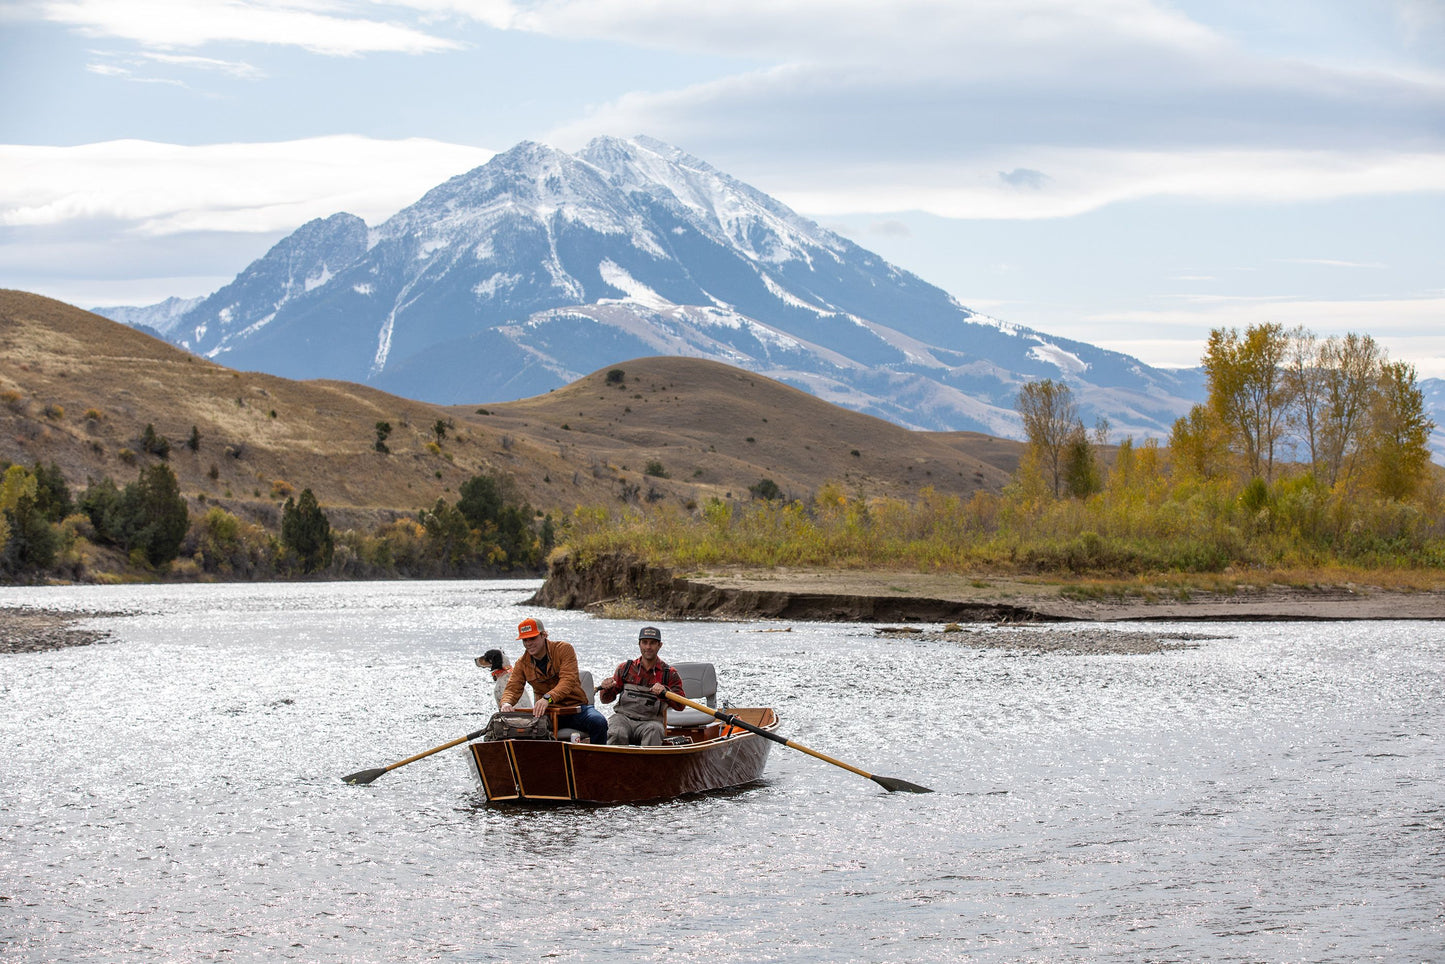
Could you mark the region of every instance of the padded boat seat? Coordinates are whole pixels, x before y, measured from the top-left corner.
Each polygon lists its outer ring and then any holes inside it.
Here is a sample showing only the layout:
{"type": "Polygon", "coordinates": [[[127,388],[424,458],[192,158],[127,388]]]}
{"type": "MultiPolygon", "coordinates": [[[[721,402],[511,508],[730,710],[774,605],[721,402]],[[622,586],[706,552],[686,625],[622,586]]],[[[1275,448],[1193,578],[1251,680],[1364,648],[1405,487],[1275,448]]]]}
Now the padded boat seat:
{"type": "MultiPolygon", "coordinates": [[[[681,677],[685,696],[689,699],[713,707],[717,707],[717,679],[714,664],[701,662],[672,663],[681,677]]],[[[669,728],[681,728],[702,727],[714,722],[714,718],[690,707],[678,708],[670,704],[667,711],[666,724],[669,728]]]]}
{"type": "MultiPolygon", "coordinates": [[[[587,740],[589,735],[584,731],[567,726],[567,720],[571,714],[560,713],[555,709],[551,711],[554,724],[554,734],[557,739],[563,741],[571,741],[573,734],[577,734],[580,739],[587,740]]],[[[595,693],[593,676],[590,671],[579,671],[579,679],[586,695],[589,704],[595,703],[595,693]]]]}

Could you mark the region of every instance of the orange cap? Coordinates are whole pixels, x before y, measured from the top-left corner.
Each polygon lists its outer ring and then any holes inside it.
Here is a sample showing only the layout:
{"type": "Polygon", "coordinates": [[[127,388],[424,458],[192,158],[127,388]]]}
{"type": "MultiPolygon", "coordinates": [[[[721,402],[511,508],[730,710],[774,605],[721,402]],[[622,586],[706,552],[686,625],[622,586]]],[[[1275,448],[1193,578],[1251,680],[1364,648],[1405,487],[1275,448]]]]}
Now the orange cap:
{"type": "Polygon", "coordinates": [[[534,637],[541,634],[544,630],[541,621],[534,618],[528,618],[521,621],[518,625],[519,634],[517,639],[525,639],[534,637]]]}

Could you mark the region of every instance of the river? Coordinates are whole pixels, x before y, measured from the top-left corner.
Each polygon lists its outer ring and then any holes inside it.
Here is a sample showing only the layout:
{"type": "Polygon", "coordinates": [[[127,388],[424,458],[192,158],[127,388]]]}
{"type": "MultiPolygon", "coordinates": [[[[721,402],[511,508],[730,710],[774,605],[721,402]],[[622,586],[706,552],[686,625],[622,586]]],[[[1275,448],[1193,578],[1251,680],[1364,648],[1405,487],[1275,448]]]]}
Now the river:
{"type": "MultiPolygon", "coordinates": [[[[101,644],[0,659],[0,960],[11,962],[220,961],[1125,961],[1432,961],[1445,956],[1445,624],[1420,622],[1191,624],[1174,627],[1209,636],[1192,647],[1144,655],[1079,655],[965,647],[951,640],[880,635],[869,625],[663,622],[663,659],[716,662],[724,698],[778,708],[783,735],[872,772],[932,787],[932,795],[897,793],[789,748],[774,746],[763,782],[739,791],[644,806],[529,810],[485,805],[453,749],[395,770],[366,787],[344,785],[341,775],[393,762],[480,728],[492,710],[490,679],[470,658],[498,645],[516,657],[515,626],[534,582],[0,588],[0,604],[126,612],[87,622],[114,635],[101,644]]],[[[548,611],[537,612],[598,676],[635,651],[637,624],[548,611]]]]}

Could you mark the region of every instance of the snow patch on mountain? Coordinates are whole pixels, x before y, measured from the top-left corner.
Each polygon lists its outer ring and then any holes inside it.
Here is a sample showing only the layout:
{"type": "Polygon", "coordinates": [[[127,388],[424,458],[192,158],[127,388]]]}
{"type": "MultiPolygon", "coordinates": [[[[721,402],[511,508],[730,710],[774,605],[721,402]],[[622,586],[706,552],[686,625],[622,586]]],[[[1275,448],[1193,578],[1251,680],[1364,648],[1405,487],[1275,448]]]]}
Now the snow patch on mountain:
{"type": "Polygon", "coordinates": [[[837,313],[807,302],[786,290],[770,277],[766,272],[760,271],[759,275],[768,291],[785,304],[812,312],[822,317],[835,317],[837,313]]]}
{"type": "Polygon", "coordinates": [[[1039,338],[1040,344],[1028,350],[1028,357],[1053,365],[1058,368],[1061,373],[1076,375],[1081,374],[1088,369],[1089,365],[1075,354],[1039,338]]]}
{"type": "Polygon", "coordinates": [[[599,273],[603,281],[612,287],[624,292],[624,299],[599,299],[598,304],[616,303],[620,301],[627,301],[646,307],[657,309],[671,307],[672,303],[636,279],[624,269],[609,259],[605,259],[599,266],[599,273]]]}
{"type": "Polygon", "coordinates": [[[495,297],[497,293],[513,286],[521,280],[520,275],[497,272],[471,288],[472,293],[479,298],[490,298],[495,297]]]}

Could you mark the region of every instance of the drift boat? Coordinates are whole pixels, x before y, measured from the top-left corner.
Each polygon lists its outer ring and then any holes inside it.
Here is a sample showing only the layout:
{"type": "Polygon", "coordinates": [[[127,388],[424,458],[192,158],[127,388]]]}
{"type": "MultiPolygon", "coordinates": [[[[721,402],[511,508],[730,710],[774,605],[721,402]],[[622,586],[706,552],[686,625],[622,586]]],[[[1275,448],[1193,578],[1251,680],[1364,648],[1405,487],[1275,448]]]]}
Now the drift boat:
{"type": "MultiPolygon", "coordinates": [[[[467,745],[467,759],[489,802],[570,801],[596,803],[632,803],[742,786],[760,779],[766,764],[771,742],[738,725],[714,722],[700,727],[668,725],[667,737],[674,742],[654,747],[595,745],[558,740],[507,740],[492,742],[476,741],[467,745]]],[[[777,716],[770,708],[728,708],[728,714],[769,733],[777,726],[777,716]]]]}
{"type": "MultiPolygon", "coordinates": [[[[769,708],[729,709],[736,718],[724,724],[713,717],[718,688],[715,667],[709,662],[674,663],[687,695],[707,702],[668,710],[664,745],[655,747],[595,745],[583,741],[584,734],[567,726],[567,708],[552,709],[553,740],[518,739],[470,742],[466,748],[467,759],[489,802],[566,801],[597,803],[631,803],[742,786],[761,778],[770,746],[758,733],[774,730],[778,716],[769,708]]],[[[590,702],[594,695],[592,674],[583,670],[580,681],[590,702]]]]}
{"type": "MultiPolygon", "coordinates": [[[[706,704],[668,692],[663,696],[679,709],[667,711],[664,745],[655,747],[591,745],[580,731],[566,727],[567,707],[550,707],[549,739],[483,739],[491,727],[471,733],[389,765],[357,772],[342,778],[348,784],[367,785],[392,770],[462,744],[466,758],[489,802],[541,802],[634,803],[744,786],[762,777],[771,743],[783,745],[866,778],[892,792],[930,793],[929,788],[896,778],[876,775],[776,734],[778,717],[772,708],[715,708],[717,687],[714,667],[708,663],[675,663],[687,696],[705,699],[706,704]]],[[[579,673],[589,703],[593,696],[591,673],[579,673]]]]}

